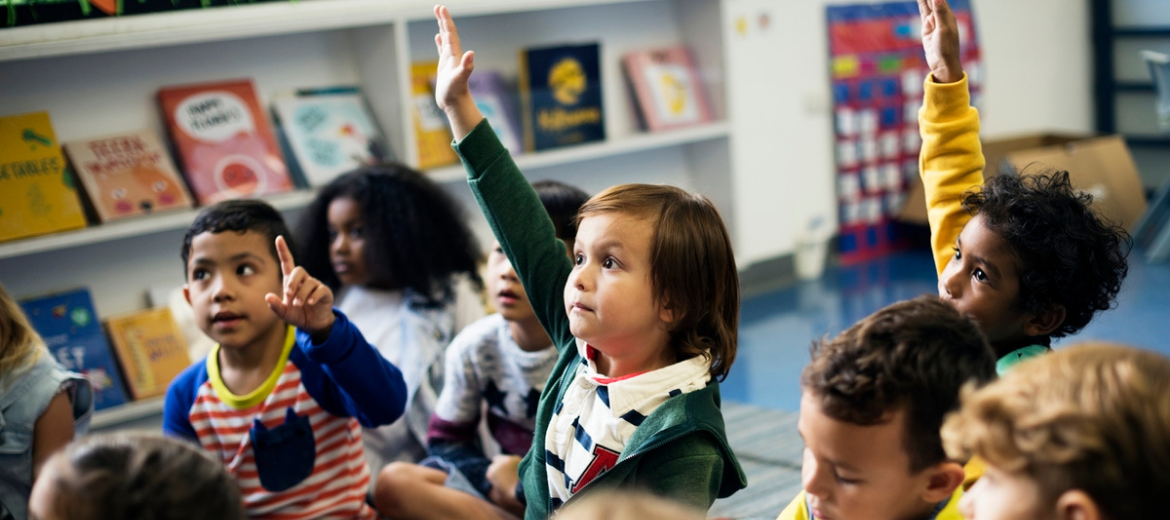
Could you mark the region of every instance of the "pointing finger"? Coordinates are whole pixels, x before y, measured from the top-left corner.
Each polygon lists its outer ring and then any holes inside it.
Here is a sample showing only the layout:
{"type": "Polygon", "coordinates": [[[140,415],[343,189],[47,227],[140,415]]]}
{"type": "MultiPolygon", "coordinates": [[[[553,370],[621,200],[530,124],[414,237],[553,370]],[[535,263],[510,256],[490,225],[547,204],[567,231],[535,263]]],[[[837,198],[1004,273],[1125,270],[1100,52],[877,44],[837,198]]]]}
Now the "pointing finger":
{"type": "Polygon", "coordinates": [[[275,241],[278,257],[281,265],[282,275],[286,277],[289,275],[296,266],[293,257],[283,236],[278,236],[275,241]]]}

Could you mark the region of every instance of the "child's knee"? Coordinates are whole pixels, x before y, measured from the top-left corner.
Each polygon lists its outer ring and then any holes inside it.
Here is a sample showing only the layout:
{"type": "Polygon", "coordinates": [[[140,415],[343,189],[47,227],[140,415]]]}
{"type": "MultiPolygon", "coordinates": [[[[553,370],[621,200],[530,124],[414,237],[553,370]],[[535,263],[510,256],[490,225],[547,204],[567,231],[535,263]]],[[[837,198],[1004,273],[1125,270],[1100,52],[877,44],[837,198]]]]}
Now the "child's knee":
{"type": "Polygon", "coordinates": [[[403,509],[404,503],[403,497],[410,496],[410,490],[413,485],[422,482],[417,475],[419,467],[413,464],[402,462],[393,462],[382,468],[378,475],[375,486],[374,499],[376,509],[384,515],[392,517],[403,509]]]}

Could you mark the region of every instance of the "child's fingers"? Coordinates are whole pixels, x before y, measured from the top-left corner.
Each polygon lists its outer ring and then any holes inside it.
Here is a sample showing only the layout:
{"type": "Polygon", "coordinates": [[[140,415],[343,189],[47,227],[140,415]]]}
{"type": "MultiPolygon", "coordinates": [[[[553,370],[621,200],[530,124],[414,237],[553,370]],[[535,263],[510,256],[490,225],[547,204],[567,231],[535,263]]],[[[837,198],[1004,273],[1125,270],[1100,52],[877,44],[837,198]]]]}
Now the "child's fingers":
{"type": "Polygon", "coordinates": [[[296,266],[293,257],[283,236],[278,236],[276,239],[276,248],[282,271],[282,274],[286,277],[291,273],[296,266]]]}
{"type": "Polygon", "coordinates": [[[439,6],[438,11],[439,16],[438,21],[443,44],[450,49],[451,56],[458,56],[462,54],[461,45],[456,27],[446,6],[439,6]]]}
{"type": "Polygon", "coordinates": [[[437,47],[437,51],[439,54],[442,59],[443,47],[442,42],[442,38],[440,34],[436,34],[435,37],[435,42],[437,47]]]}
{"type": "Polygon", "coordinates": [[[920,14],[923,18],[927,18],[931,15],[932,11],[931,5],[934,0],[917,0],[918,7],[920,12],[920,14]]]}
{"type": "Polygon", "coordinates": [[[295,293],[294,300],[299,305],[307,305],[309,301],[309,296],[317,287],[320,283],[315,279],[307,276],[302,282],[295,293]]]}
{"type": "Polygon", "coordinates": [[[316,305],[324,299],[326,291],[324,289],[326,286],[318,281],[316,283],[305,297],[306,305],[312,306],[316,305]]]}
{"type": "Polygon", "coordinates": [[[287,306],[284,305],[279,297],[271,292],[265,295],[265,301],[274,313],[283,320],[285,317],[287,310],[287,306]]]}
{"type": "Polygon", "coordinates": [[[474,51],[468,51],[463,54],[460,64],[461,69],[460,71],[460,75],[463,79],[467,79],[471,74],[474,68],[474,51]]]}
{"type": "Polygon", "coordinates": [[[302,268],[296,267],[291,274],[286,277],[284,295],[284,303],[287,305],[302,305],[301,301],[298,301],[296,297],[305,281],[308,277],[307,272],[302,268]]]}
{"type": "Polygon", "coordinates": [[[933,6],[933,10],[941,16],[945,16],[949,11],[949,6],[946,0],[932,0],[934,5],[933,6]]]}

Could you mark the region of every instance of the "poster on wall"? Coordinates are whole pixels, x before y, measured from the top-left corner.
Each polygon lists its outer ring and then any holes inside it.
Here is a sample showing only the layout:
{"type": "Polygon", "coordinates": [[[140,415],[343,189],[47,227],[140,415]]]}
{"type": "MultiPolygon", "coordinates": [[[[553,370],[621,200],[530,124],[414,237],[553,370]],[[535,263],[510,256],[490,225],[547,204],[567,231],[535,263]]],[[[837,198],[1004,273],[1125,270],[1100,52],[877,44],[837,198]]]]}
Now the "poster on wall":
{"type": "MultiPolygon", "coordinates": [[[[928,71],[921,39],[921,22],[916,1],[828,6],[827,13],[831,87],[833,97],[837,190],[840,215],[840,261],[845,264],[868,260],[904,247],[907,236],[902,226],[893,220],[905,201],[906,193],[918,174],[918,159],[921,141],[917,124],[917,114],[922,102],[923,84],[928,71]]],[[[951,0],[950,4],[959,25],[963,67],[968,74],[973,104],[978,106],[983,78],[979,47],[969,0],[951,0]]]]}

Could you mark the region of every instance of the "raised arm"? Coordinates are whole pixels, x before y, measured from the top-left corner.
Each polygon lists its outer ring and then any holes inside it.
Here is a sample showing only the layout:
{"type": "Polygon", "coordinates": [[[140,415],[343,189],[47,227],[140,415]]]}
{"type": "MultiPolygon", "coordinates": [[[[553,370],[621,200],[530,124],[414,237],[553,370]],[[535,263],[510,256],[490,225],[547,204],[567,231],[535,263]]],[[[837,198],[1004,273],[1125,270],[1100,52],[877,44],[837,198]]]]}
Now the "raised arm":
{"type": "Polygon", "coordinates": [[[931,243],[937,271],[942,272],[953,253],[952,249],[959,234],[971,217],[961,208],[961,198],[964,192],[979,188],[983,183],[984,160],[979,139],[979,114],[970,104],[967,79],[962,69],[958,25],[946,0],[918,0],[922,24],[923,46],[931,72],[925,81],[923,106],[919,114],[919,127],[923,143],[920,155],[920,172],[924,185],[931,235],[931,243]]]}

